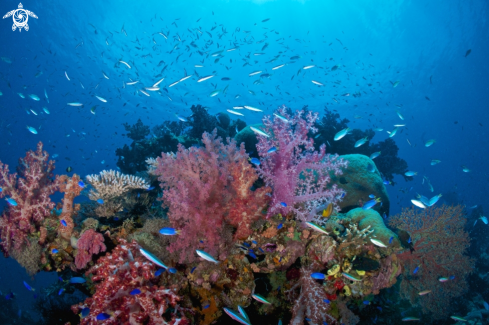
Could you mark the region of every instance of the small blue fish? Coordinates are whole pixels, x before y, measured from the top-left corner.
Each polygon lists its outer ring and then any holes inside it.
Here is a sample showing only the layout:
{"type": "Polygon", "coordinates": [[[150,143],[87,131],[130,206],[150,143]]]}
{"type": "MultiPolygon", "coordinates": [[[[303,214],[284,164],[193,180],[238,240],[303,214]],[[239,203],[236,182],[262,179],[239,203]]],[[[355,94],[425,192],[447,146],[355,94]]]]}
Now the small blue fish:
{"type": "Polygon", "coordinates": [[[369,198],[374,199],[375,197],[375,195],[371,194],[370,193],[369,198]]]}
{"type": "Polygon", "coordinates": [[[58,295],[61,295],[65,290],[66,289],[62,288],[58,291],[58,295]]]}
{"type": "Polygon", "coordinates": [[[280,223],[277,227],[278,231],[279,230],[283,227],[283,223],[280,223]]]}
{"type": "Polygon", "coordinates": [[[362,207],[363,210],[367,210],[372,208],[374,206],[379,202],[380,202],[380,198],[376,198],[378,199],[374,199],[369,201],[365,203],[362,207]]]}
{"type": "Polygon", "coordinates": [[[157,277],[162,274],[165,270],[164,268],[162,268],[158,269],[155,273],[156,278],[157,277]]]}
{"type": "Polygon", "coordinates": [[[70,278],[69,282],[72,284],[79,284],[84,283],[87,281],[82,277],[74,277],[70,278]]]}
{"type": "Polygon", "coordinates": [[[251,158],[250,161],[252,164],[257,165],[257,166],[261,164],[260,160],[257,158],[251,158]]]}
{"type": "Polygon", "coordinates": [[[85,186],[84,182],[83,181],[79,181],[78,184],[78,185],[80,188],[84,188],[85,186]]]}
{"type": "Polygon", "coordinates": [[[280,203],[282,207],[287,207],[287,204],[284,202],[282,202],[280,203]]]}
{"type": "Polygon", "coordinates": [[[418,266],[413,270],[413,274],[416,274],[418,272],[419,268],[419,266],[418,266]]]}
{"type": "Polygon", "coordinates": [[[193,274],[194,270],[195,272],[196,267],[194,267],[192,268],[190,273],[193,274]]]}
{"type": "Polygon", "coordinates": [[[96,316],[96,320],[102,321],[105,320],[109,319],[111,316],[109,314],[105,313],[101,313],[96,316]]]}
{"type": "Polygon", "coordinates": [[[62,282],[64,281],[62,277],[58,276],[58,280],[62,282]]]}
{"type": "Polygon", "coordinates": [[[265,253],[261,247],[257,248],[263,253],[265,253]]]}
{"type": "Polygon", "coordinates": [[[268,150],[267,153],[272,153],[277,151],[276,147],[274,146],[268,150]]]}
{"type": "Polygon", "coordinates": [[[137,193],[137,198],[140,198],[140,193],[137,193]]]}
{"type": "Polygon", "coordinates": [[[67,224],[65,220],[61,219],[60,221],[61,225],[63,225],[65,228],[67,225],[67,224]]]}
{"type": "Polygon", "coordinates": [[[394,237],[390,237],[389,242],[389,244],[392,244],[394,237]]]}
{"type": "Polygon", "coordinates": [[[174,228],[169,227],[165,227],[159,230],[159,232],[160,234],[165,235],[173,235],[180,234],[181,231],[174,228]]]}
{"type": "Polygon", "coordinates": [[[23,282],[24,286],[30,291],[34,291],[36,290],[29,285],[29,284],[24,281],[23,282]]]}
{"type": "Polygon", "coordinates": [[[330,304],[330,300],[326,299],[323,299],[323,303],[324,301],[325,303],[330,304]]]}
{"type": "Polygon", "coordinates": [[[312,319],[306,318],[305,319],[305,320],[310,322],[311,320],[312,319]]]}
{"type": "Polygon", "coordinates": [[[90,309],[87,307],[86,307],[82,309],[80,314],[81,318],[84,318],[88,316],[90,312],[90,309]]]}
{"type": "Polygon", "coordinates": [[[3,190],[0,186],[0,194],[3,190]]]}
{"type": "Polygon", "coordinates": [[[119,221],[119,218],[118,217],[114,217],[113,220],[115,221],[119,221]]]}
{"type": "Polygon", "coordinates": [[[455,279],[455,275],[454,277],[453,275],[449,277],[450,280],[454,280],[455,279]]]}
{"type": "Polygon", "coordinates": [[[52,249],[51,253],[53,254],[57,254],[59,251],[56,249],[52,249]]]}
{"type": "Polygon", "coordinates": [[[156,188],[153,186],[151,186],[149,187],[145,190],[150,191],[156,188]]]}
{"type": "MultiPolygon", "coordinates": [[[[251,247],[251,245],[249,243],[243,242],[243,245],[247,247],[251,247]]],[[[252,242],[253,242],[253,241],[252,240],[252,242]]],[[[255,242],[256,242],[256,241],[255,240],[255,242]]]]}
{"type": "Polygon", "coordinates": [[[325,275],[322,273],[312,273],[311,276],[314,279],[320,280],[324,280],[325,279],[325,275]]]}
{"type": "Polygon", "coordinates": [[[203,309],[206,309],[210,307],[210,304],[206,304],[208,305],[203,306],[203,309]]]}
{"type": "Polygon", "coordinates": [[[408,243],[411,243],[412,241],[411,236],[408,240],[408,243]]]}
{"type": "Polygon", "coordinates": [[[341,194],[341,198],[344,198],[346,194],[346,192],[344,192],[341,194]]]}
{"type": "Polygon", "coordinates": [[[130,295],[137,295],[141,293],[141,290],[136,288],[137,289],[132,290],[130,293],[130,295]]]}
{"type": "Polygon", "coordinates": [[[96,202],[100,204],[104,204],[104,200],[102,199],[98,199],[96,202]]]}
{"type": "Polygon", "coordinates": [[[13,206],[17,206],[17,202],[12,198],[7,198],[6,200],[9,204],[13,206]]]}
{"type": "Polygon", "coordinates": [[[14,294],[15,293],[11,292],[5,296],[6,301],[7,300],[11,300],[10,299],[14,298],[14,294]]]}
{"type": "Polygon", "coordinates": [[[176,268],[171,267],[171,268],[168,269],[169,272],[173,274],[175,274],[177,272],[176,268]]]}
{"type": "Polygon", "coordinates": [[[249,254],[252,258],[257,259],[257,257],[254,252],[254,251],[250,249],[249,252],[249,254]]]}
{"type": "Polygon", "coordinates": [[[391,182],[385,179],[383,181],[384,186],[385,185],[389,185],[390,183],[391,182]]]}
{"type": "Polygon", "coordinates": [[[363,301],[363,304],[368,305],[370,304],[370,301],[363,301]]]}
{"type": "MultiPolygon", "coordinates": [[[[256,240],[252,240],[252,243],[256,245],[258,244],[256,240]]],[[[248,245],[248,247],[249,247],[249,246],[248,245]]]]}

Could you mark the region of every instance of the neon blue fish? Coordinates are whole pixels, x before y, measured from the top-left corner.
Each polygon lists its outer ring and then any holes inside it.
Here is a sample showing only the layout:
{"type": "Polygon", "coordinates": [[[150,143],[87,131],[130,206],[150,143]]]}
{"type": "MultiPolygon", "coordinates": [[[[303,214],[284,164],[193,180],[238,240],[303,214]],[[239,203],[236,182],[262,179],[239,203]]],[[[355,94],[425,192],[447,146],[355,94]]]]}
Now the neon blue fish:
{"type": "Polygon", "coordinates": [[[78,184],[80,188],[84,188],[85,186],[84,182],[83,181],[79,181],[78,184]]]}
{"type": "Polygon", "coordinates": [[[157,277],[162,274],[165,270],[164,268],[162,268],[158,269],[155,273],[156,278],[157,277]]]}
{"type": "Polygon", "coordinates": [[[84,278],[80,277],[73,277],[71,278],[70,278],[69,282],[72,284],[79,284],[84,283],[87,281],[84,278]]]}
{"type": "Polygon", "coordinates": [[[130,293],[130,295],[137,295],[141,293],[141,290],[136,288],[137,289],[132,290],[130,293]]]}
{"type": "Polygon", "coordinates": [[[60,295],[66,290],[63,288],[61,288],[58,293],[58,295],[60,295]]]}
{"type": "Polygon", "coordinates": [[[84,318],[88,316],[90,312],[90,309],[87,307],[86,307],[82,309],[80,314],[81,318],[84,318]]]}
{"type": "Polygon", "coordinates": [[[325,279],[325,275],[322,273],[312,273],[311,276],[314,279],[320,280],[324,280],[325,279]]]}
{"type": "Polygon", "coordinates": [[[61,219],[60,221],[61,225],[63,225],[65,228],[67,225],[67,224],[65,220],[61,219]]]}
{"type": "Polygon", "coordinates": [[[169,272],[173,274],[175,274],[177,272],[176,268],[171,267],[171,268],[168,269],[169,272]]]}
{"type": "Polygon", "coordinates": [[[96,320],[102,321],[105,320],[109,319],[111,316],[109,314],[105,313],[101,313],[96,316],[96,320]]]}
{"type": "Polygon", "coordinates": [[[104,204],[104,200],[102,199],[98,199],[96,202],[100,204],[104,204]]]}
{"type": "Polygon", "coordinates": [[[6,200],[9,204],[13,206],[17,206],[17,202],[12,198],[7,198],[6,200]]]}

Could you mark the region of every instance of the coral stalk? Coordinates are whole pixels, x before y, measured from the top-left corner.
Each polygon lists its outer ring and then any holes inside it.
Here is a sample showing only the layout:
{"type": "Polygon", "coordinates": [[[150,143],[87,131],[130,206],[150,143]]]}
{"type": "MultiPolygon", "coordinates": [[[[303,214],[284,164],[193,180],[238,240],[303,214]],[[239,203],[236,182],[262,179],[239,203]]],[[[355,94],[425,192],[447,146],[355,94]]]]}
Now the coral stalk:
{"type": "Polygon", "coordinates": [[[106,246],[104,244],[104,238],[102,234],[98,233],[93,229],[87,229],[80,237],[77,242],[77,254],[75,258],[75,264],[78,269],[84,269],[91,260],[93,255],[95,255],[106,250],[106,246]]]}

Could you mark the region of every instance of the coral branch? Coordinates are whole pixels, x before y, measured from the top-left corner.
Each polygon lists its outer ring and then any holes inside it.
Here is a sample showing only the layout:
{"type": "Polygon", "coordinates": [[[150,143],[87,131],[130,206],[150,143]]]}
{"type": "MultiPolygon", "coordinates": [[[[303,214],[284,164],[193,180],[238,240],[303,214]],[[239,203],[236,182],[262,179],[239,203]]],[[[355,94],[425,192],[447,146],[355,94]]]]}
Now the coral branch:
{"type": "Polygon", "coordinates": [[[74,198],[79,195],[82,189],[78,184],[80,182],[80,178],[78,175],[74,174],[71,178],[66,175],[58,176],[57,180],[59,185],[59,190],[64,193],[63,204],[62,212],[59,217],[59,220],[63,220],[66,222],[66,226],[61,224],[58,229],[58,236],[62,238],[67,241],[70,241],[74,225],[72,216],[76,212],[76,208],[73,204],[74,198]]]}
{"type": "Polygon", "coordinates": [[[92,255],[95,255],[106,250],[106,246],[104,244],[104,238],[102,234],[98,233],[93,229],[89,229],[84,232],[78,240],[77,245],[78,252],[75,258],[75,264],[78,269],[83,269],[91,261],[92,255]]]}

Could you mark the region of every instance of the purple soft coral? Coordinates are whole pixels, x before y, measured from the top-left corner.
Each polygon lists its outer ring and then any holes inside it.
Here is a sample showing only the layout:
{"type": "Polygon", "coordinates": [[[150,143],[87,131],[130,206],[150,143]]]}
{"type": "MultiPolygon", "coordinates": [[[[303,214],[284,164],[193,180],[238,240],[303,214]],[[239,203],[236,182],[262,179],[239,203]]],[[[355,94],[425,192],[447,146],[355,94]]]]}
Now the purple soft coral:
{"type": "Polygon", "coordinates": [[[342,168],[346,168],[347,163],[335,155],[326,156],[324,143],[318,152],[314,150],[314,140],[308,137],[308,132],[317,133],[314,123],[318,117],[318,113],[308,112],[304,118],[304,111],[297,111],[293,117],[287,113],[287,108],[283,106],[277,110],[273,119],[267,115],[263,120],[264,130],[271,137],[259,136],[257,149],[261,159],[261,165],[257,168],[260,176],[264,179],[265,183],[273,189],[272,201],[268,210],[268,217],[278,213],[285,215],[293,213],[300,221],[311,221],[311,211],[319,205],[332,202],[334,204],[341,199],[344,192],[335,185],[330,186],[330,171],[337,175],[342,174],[342,168]],[[271,150],[274,146],[277,150],[271,150]]]}

